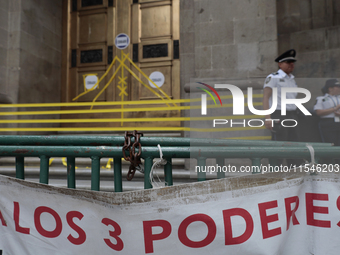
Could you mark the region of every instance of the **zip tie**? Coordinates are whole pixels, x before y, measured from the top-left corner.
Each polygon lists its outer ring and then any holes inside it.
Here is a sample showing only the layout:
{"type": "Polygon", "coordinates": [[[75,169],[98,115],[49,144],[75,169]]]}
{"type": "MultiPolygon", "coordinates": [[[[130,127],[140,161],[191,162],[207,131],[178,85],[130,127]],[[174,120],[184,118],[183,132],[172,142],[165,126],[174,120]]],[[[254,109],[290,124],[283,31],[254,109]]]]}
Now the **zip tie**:
{"type": "Polygon", "coordinates": [[[153,188],[155,188],[155,186],[159,187],[163,187],[166,185],[160,179],[157,173],[156,174],[158,181],[159,182],[156,182],[153,176],[153,174],[154,168],[158,167],[163,166],[167,163],[167,160],[165,159],[163,159],[163,155],[162,150],[160,145],[158,144],[157,146],[159,150],[160,154],[160,160],[156,161],[153,165],[150,172],[149,179],[150,177],[150,182],[153,188]]]}

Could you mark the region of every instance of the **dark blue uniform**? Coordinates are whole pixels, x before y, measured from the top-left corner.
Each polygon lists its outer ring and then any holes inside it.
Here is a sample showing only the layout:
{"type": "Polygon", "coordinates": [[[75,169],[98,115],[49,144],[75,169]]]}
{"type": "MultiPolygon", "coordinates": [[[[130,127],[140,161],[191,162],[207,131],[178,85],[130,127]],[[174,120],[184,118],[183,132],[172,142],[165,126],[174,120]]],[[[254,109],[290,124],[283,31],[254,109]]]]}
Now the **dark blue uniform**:
{"type": "MultiPolygon", "coordinates": [[[[340,146],[340,117],[336,116],[334,112],[331,113],[327,115],[320,116],[319,126],[320,132],[323,142],[332,143],[336,146],[340,146]]],[[[320,110],[333,108],[340,104],[340,95],[335,95],[333,96],[326,93],[324,96],[317,97],[317,101],[314,107],[314,110],[320,110]]]]}

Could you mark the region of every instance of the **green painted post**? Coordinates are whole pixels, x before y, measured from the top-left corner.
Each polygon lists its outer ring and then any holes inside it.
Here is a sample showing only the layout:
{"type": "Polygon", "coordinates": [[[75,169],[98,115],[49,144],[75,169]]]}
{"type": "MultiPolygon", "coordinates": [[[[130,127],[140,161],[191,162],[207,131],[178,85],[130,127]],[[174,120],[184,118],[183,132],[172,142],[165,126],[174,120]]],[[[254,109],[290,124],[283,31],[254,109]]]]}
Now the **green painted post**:
{"type": "Polygon", "coordinates": [[[75,173],[75,157],[67,157],[67,187],[70,188],[74,189],[76,188],[75,173]]]}
{"type": "Polygon", "coordinates": [[[122,164],[121,157],[116,157],[112,160],[114,160],[114,188],[115,192],[121,192],[123,191],[122,186],[122,164]]]}
{"type": "Polygon", "coordinates": [[[275,158],[269,158],[269,165],[274,167],[277,166],[278,166],[278,160],[275,158]]]}
{"type": "Polygon", "coordinates": [[[24,165],[24,157],[16,157],[16,178],[25,180],[24,165]]]}
{"type": "Polygon", "coordinates": [[[100,158],[97,156],[92,156],[91,159],[92,160],[91,165],[91,190],[99,191],[100,189],[100,158]]]}
{"type": "Polygon", "coordinates": [[[146,157],[144,163],[144,189],[151,189],[152,187],[151,181],[150,178],[150,174],[153,163],[153,158],[151,157],[146,157]]]}
{"type": "Polygon", "coordinates": [[[253,166],[252,171],[253,169],[252,174],[262,173],[261,172],[261,168],[260,170],[261,162],[261,158],[252,158],[252,168],[253,166]]]}
{"type": "Polygon", "coordinates": [[[49,178],[49,157],[45,156],[46,155],[41,155],[40,158],[40,183],[47,184],[48,184],[49,178]]]}
{"type": "Polygon", "coordinates": [[[166,158],[167,162],[164,166],[164,170],[165,182],[166,186],[173,186],[172,169],[172,158],[166,158]]]}
{"type": "Polygon", "coordinates": [[[198,157],[197,160],[197,164],[199,167],[199,171],[197,173],[197,180],[200,181],[205,181],[206,179],[206,171],[205,173],[206,165],[206,158],[200,157],[198,157]]]}
{"type": "Polygon", "coordinates": [[[217,172],[217,177],[218,179],[225,178],[225,172],[222,171],[224,164],[224,158],[216,158],[216,164],[221,167],[220,171],[217,172]]]}

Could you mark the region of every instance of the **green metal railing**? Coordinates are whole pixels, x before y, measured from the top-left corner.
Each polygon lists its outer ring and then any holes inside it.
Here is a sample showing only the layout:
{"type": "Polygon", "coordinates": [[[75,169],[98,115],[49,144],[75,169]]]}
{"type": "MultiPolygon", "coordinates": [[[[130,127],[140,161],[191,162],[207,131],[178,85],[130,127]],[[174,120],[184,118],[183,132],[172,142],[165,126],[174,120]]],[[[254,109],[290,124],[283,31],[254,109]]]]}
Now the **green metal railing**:
{"type": "MultiPolygon", "coordinates": [[[[48,184],[49,178],[49,157],[67,157],[67,188],[76,188],[75,165],[75,159],[80,157],[91,158],[91,190],[100,191],[100,162],[101,158],[114,158],[113,169],[114,188],[115,192],[123,192],[122,177],[122,162],[121,160],[123,156],[122,147],[124,143],[124,137],[102,136],[0,136],[0,157],[16,157],[16,178],[25,179],[25,157],[40,157],[40,183],[48,184]]],[[[260,141],[199,139],[178,138],[141,137],[140,141],[142,145],[142,149],[141,156],[144,160],[144,189],[153,188],[149,178],[154,158],[159,158],[160,153],[157,144],[161,145],[163,156],[168,162],[164,167],[165,182],[169,186],[173,185],[172,172],[172,165],[171,163],[173,158],[196,158],[198,166],[205,167],[207,158],[215,158],[218,165],[224,165],[224,159],[229,158],[251,158],[253,166],[260,166],[262,158],[280,159],[281,158],[304,158],[310,160],[311,154],[305,143],[260,141]]],[[[325,158],[340,157],[340,147],[334,147],[330,144],[322,143],[310,143],[313,147],[316,159],[325,158]]],[[[206,173],[198,171],[197,176],[198,181],[204,181],[206,178],[206,173]]],[[[217,178],[225,178],[225,172],[217,172],[217,178]]]]}

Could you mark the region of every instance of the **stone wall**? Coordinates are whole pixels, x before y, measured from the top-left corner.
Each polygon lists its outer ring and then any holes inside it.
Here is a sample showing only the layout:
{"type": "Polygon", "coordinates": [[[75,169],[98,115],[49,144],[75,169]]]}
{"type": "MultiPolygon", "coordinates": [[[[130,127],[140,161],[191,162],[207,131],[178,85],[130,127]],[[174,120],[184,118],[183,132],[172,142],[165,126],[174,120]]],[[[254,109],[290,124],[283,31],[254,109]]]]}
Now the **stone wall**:
{"type": "Polygon", "coordinates": [[[317,78],[340,77],[340,2],[337,0],[311,0],[289,1],[278,0],[277,3],[277,24],[279,36],[278,37],[278,47],[280,52],[291,47],[297,49],[297,57],[299,61],[296,66],[295,74],[300,77],[317,78]]]}
{"type": "Polygon", "coordinates": [[[0,40],[0,93],[8,94],[7,93],[7,70],[8,72],[7,63],[8,41],[9,33],[9,1],[5,0],[0,0],[0,35],[1,33],[0,40]]]}
{"type": "MultiPolygon", "coordinates": [[[[4,0],[0,0],[0,31],[1,35],[0,40],[0,93],[2,93],[2,98],[1,103],[6,103],[10,102],[15,103],[17,102],[18,86],[16,81],[18,81],[18,70],[19,52],[15,49],[19,46],[19,41],[16,32],[15,34],[18,16],[14,14],[16,14],[16,0],[12,1],[4,0]],[[12,57],[16,54],[16,58],[12,57]]],[[[6,115],[1,117],[1,119],[9,120],[13,120],[17,119],[17,116],[6,115]]],[[[16,127],[16,124],[6,124],[1,124],[1,128],[12,128],[16,127]]],[[[14,108],[3,108],[2,111],[5,112],[5,111],[10,112],[17,110],[14,108]]],[[[15,134],[15,132],[5,132],[6,135],[15,134]]]]}
{"type": "Polygon", "coordinates": [[[191,78],[225,78],[232,79],[237,78],[264,77],[277,68],[273,62],[277,54],[276,2],[276,0],[187,0],[181,2],[181,62],[182,84],[189,83],[191,78]]]}
{"type": "Polygon", "coordinates": [[[278,54],[292,48],[296,48],[299,61],[294,72],[301,77],[339,77],[340,71],[339,51],[340,47],[340,2],[336,0],[302,0],[298,1],[292,0],[187,0],[181,2],[181,85],[189,83],[191,78],[223,78],[234,79],[258,77],[264,77],[277,68],[274,60],[278,54]]]}
{"type": "MultiPolygon", "coordinates": [[[[274,61],[277,55],[276,0],[186,0],[181,2],[181,71],[182,98],[189,98],[188,87],[194,88],[195,81],[205,82],[209,84],[220,83],[234,84],[244,89],[251,86],[261,89],[265,78],[268,74],[277,70],[277,66],[274,61]]],[[[223,132],[215,134],[222,138],[245,136],[269,136],[269,131],[263,129],[250,132],[241,131],[223,132]]],[[[213,109],[216,114],[220,111],[220,116],[232,116],[232,108],[224,108],[219,110],[213,109]]],[[[214,134],[204,133],[210,138],[214,134]]],[[[184,116],[188,116],[191,114],[185,111],[184,116]]],[[[193,134],[186,133],[187,137],[193,134]]],[[[231,103],[225,100],[224,103],[231,103]]]]}
{"type": "Polygon", "coordinates": [[[294,48],[297,50],[297,61],[294,72],[299,86],[306,88],[312,93],[312,99],[306,105],[307,108],[312,109],[314,105],[316,97],[322,95],[320,88],[324,85],[326,79],[331,78],[340,78],[340,2],[337,0],[311,0],[289,1],[278,0],[277,3],[277,18],[278,40],[278,48],[280,53],[287,49],[294,48]]]}
{"type": "MultiPolygon", "coordinates": [[[[43,0],[39,1],[35,0],[0,0],[0,31],[2,35],[0,39],[0,89],[10,97],[13,103],[39,103],[60,102],[61,84],[61,52],[62,18],[62,0],[48,1],[50,0],[43,0]]],[[[54,116],[22,117],[24,118],[60,118],[56,115],[54,116]]],[[[23,107],[17,110],[26,110],[23,107]]],[[[40,123],[36,126],[42,126],[40,123]]]]}
{"type": "Polygon", "coordinates": [[[44,1],[26,0],[21,2],[20,25],[20,74],[19,83],[20,87],[18,97],[18,102],[37,102],[41,103],[56,102],[60,102],[61,76],[61,46],[62,24],[62,0],[53,1],[43,0],[44,1]]]}
{"type": "MultiPolygon", "coordinates": [[[[297,61],[294,72],[297,79],[298,86],[306,88],[311,92],[311,100],[304,105],[310,110],[314,107],[315,98],[321,94],[320,88],[324,85],[326,79],[340,77],[340,1],[334,0],[199,0],[181,1],[181,84],[184,90],[188,87],[192,87],[194,82],[200,80],[212,84],[216,81],[226,81],[241,87],[249,87],[262,88],[264,79],[268,74],[277,70],[277,64],[273,61],[278,55],[289,49],[293,48],[297,50],[297,61]]],[[[314,119],[312,124],[307,124],[308,130],[313,130],[313,135],[308,134],[309,137],[317,137],[317,130],[309,127],[316,126],[314,119]]],[[[182,97],[189,97],[183,90],[182,97]]],[[[265,129],[263,135],[268,135],[265,129]]]]}

